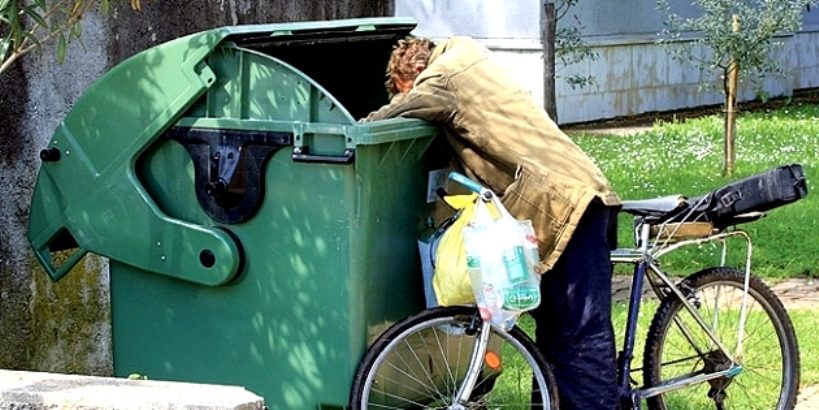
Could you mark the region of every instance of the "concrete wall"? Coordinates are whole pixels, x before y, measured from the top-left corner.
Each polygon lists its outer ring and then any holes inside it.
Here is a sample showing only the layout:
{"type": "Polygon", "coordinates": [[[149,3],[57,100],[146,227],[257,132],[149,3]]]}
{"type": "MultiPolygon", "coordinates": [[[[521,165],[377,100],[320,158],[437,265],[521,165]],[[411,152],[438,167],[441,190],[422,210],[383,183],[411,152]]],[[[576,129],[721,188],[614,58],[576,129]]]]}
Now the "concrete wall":
{"type": "Polygon", "coordinates": [[[521,83],[539,101],[543,101],[543,71],[541,31],[541,0],[395,0],[395,15],[413,17],[419,24],[413,34],[436,39],[444,38],[455,35],[466,35],[476,38],[493,51],[521,83]]]}
{"type": "Polygon", "coordinates": [[[61,65],[56,62],[52,45],[17,62],[11,71],[0,76],[0,347],[0,368],[39,370],[105,375],[111,374],[111,358],[107,261],[90,255],[60,282],[51,283],[35,261],[25,238],[31,194],[39,164],[38,151],[44,147],[55,129],[85,89],[110,68],[128,56],[159,43],[193,32],[224,25],[392,15],[392,0],[331,0],[308,2],[269,0],[227,0],[200,2],[163,0],[158,1],[142,1],[143,12],[134,12],[126,6],[127,2],[117,2],[109,15],[91,14],[84,18],[84,49],[75,43],[70,46],[66,61],[61,65]]]}
{"type": "MultiPolygon", "coordinates": [[[[556,87],[558,116],[561,123],[575,123],[656,111],[672,110],[722,103],[722,94],[716,90],[705,91],[700,88],[701,73],[694,68],[672,60],[669,51],[655,44],[663,25],[663,17],[654,7],[655,3],[636,0],[614,0],[610,1],[580,1],[559,24],[574,24],[571,15],[576,15],[583,25],[584,40],[600,55],[597,61],[585,61],[569,67],[557,67],[556,87]],[[562,79],[573,73],[592,75],[596,83],[586,88],[573,88],[562,79]]],[[[540,24],[542,0],[396,0],[396,15],[415,17],[419,24],[416,34],[436,38],[458,35],[470,35],[482,41],[504,61],[538,101],[543,99],[543,68],[540,24]]],[[[784,67],[789,73],[788,77],[766,80],[764,89],[770,97],[791,95],[795,89],[816,87],[819,80],[819,44],[815,41],[819,28],[819,10],[814,9],[804,14],[804,27],[801,32],[780,38],[786,46],[777,52],[784,67]]],[[[675,11],[683,15],[694,15],[696,10],[689,4],[674,2],[675,11]]],[[[741,95],[743,101],[757,97],[746,80],[741,95]]],[[[719,78],[714,78],[708,82],[720,82],[719,78]]]]}
{"type": "Polygon", "coordinates": [[[104,72],[109,63],[104,50],[106,21],[96,14],[85,18],[85,40],[88,49],[84,52],[78,44],[73,44],[63,65],[56,63],[53,48],[47,48],[42,54],[29,56],[18,62],[9,73],[0,76],[0,156],[0,199],[0,330],[0,368],[24,368],[98,374],[110,373],[110,327],[107,322],[107,269],[102,258],[90,257],[78,266],[66,280],[58,284],[49,283],[44,272],[36,265],[25,238],[31,193],[39,162],[38,152],[46,143],[52,132],[85,88],[104,72]]]}

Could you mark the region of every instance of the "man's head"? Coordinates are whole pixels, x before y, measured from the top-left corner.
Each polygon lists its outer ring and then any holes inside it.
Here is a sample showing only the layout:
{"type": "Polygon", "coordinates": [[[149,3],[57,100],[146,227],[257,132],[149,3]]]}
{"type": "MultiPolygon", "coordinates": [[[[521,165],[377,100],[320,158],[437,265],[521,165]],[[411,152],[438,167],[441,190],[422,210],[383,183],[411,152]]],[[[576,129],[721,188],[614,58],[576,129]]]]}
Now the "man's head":
{"type": "Polygon", "coordinates": [[[406,92],[410,90],[416,77],[427,67],[428,60],[435,45],[430,39],[409,37],[399,41],[392,51],[386,72],[387,80],[385,83],[390,98],[397,94],[406,92]]]}

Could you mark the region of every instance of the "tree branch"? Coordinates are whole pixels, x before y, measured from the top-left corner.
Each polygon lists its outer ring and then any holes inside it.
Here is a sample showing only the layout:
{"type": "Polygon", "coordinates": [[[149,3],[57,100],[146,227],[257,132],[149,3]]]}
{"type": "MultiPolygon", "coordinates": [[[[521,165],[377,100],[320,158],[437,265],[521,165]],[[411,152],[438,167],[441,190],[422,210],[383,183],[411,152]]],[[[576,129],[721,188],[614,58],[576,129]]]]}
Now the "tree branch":
{"type": "MultiPolygon", "coordinates": [[[[58,25],[56,29],[50,31],[50,33],[38,40],[40,44],[46,43],[55,37],[79,22],[84,13],[91,9],[92,2],[88,2],[83,4],[86,7],[77,9],[70,15],[66,21],[58,25]]],[[[21,46],[11,51],[7,59],[0,66],[0,73],[4,72],[12,63],[35,48],[40,45],[32,43],[29,37],[26,37],[21,46]]],[[[44,17],[48,16],[70,0],[61,0],[48,11],[44,17]]],[[[32,35],[42,26],[38,25],[28,32],[32,35]]]]}

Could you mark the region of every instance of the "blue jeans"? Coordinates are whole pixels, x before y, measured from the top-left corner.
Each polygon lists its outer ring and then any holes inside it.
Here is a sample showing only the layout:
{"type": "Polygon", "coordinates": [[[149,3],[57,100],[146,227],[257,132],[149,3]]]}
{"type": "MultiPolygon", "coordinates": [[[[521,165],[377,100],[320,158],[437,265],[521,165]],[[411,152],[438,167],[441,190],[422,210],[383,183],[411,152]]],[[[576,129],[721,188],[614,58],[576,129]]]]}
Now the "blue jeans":
{"type": "Polygon", "coordinates": [[[595,200],[589,205],[565,250],[552,270],[543,274],[541,283],[542,299],[541,305],[531,313],[536,323],[536,344],[552,366],[557,384],[561,409],[613,410],[618,408],[614,336],[611,321],[611,271],[610,250],[607,238],[609,219],[615,217],[612,209],[595,200]]]}

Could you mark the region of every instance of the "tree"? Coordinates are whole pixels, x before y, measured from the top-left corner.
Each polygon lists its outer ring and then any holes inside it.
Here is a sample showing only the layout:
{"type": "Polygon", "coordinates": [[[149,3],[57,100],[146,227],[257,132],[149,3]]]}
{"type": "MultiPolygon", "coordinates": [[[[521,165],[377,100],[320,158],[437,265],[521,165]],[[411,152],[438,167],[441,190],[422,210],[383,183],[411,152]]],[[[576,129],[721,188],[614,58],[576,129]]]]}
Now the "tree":
{"type": "Polygon", "coordinates": [[[666,44],[676,60],[691,63],[703,73],[722,76],[725,99],[725,150],[723,174],[733,175],[735,161],[734,138],[735,121],[737,112],[736,91],[738,83],[743,79],[749,78],[757,91],[761,90],[762,80],[769,75],[783,75],[779,62],[771,56],[773,49],[783,44],[774,37],[780,34],[800,30],[803,11],[817,0],[693,0],[691,4],[701,13],[693,17],[685,17],[674,11],[670,0],[657,0],[657,7],[665,16],[662,44],[666,44]]]}
{"type": "MultiPolygon", "coordinates": [[[[0,0],[0,68],[0,75],[22,56],[34,50],[41,48],[43,44],[53,41],[57,41],[56,56],[58,61],[63,62],[68,43],[75,40],[81,42],[82,26],[82,17],[99,4],[104,14],[109,11],[111,0],[0,0]]],[[[135,10],[141,10],[140,0],[129,0],[131,8],[135,10]]]]}
{"type": "Polygon", "coordinates": [[[561,19],[565,20],[571,7],[577,4],[579,0],[544,0],[543,7],[542,39],[544,48],[544,107],[554,121],[558,122],[556,106],[555,78],[563,78],[572,88],[579,87],[584,87],[593,83],[593,76],[583,76],[576,73],[565,77],[558,74],[556,63],[558,59],[563,67],[588,59],[596,60],[599,56],[585,43],[581,34],[583,27],[576,15],[570,15],[574,20],[574,24],[557,25],[561,19]]]}

